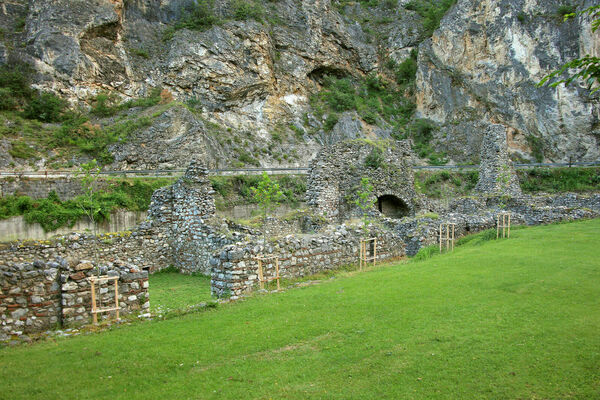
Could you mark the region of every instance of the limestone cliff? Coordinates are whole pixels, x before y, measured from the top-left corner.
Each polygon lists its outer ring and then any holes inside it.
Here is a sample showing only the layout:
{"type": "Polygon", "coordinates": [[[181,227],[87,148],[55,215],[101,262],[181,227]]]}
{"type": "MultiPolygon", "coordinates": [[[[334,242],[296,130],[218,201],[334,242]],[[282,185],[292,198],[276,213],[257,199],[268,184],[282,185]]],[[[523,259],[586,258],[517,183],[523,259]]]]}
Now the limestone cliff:
{"type": "Polygon", "coordinates": [[[417,113],[419,117],[432,119],[442,126],[436,135],[436,144],[456,161],[476,161],[483,134],[489,124],[504,124],[509,130],[509,150],[515,159],[531,160],[535,158],[556,161],[600,160],[599,144],[600,134],[598,97],[582,86],[536,87],[541,78],[567,61],[585,54],[596,55],[600,54],[600,35],[591,33],[589,21],[578,19],[563,23],[559,13],[564,2],[551,0],[459,0],[457,4],[443,19],[439,30],[420,46],[417,80],[417,113]]]}
{"type": "MultiPolygon", "coordinates": [[[[255,18],[237,18],[232,10],[237,1],[213,1],[213,13],[223,22],[198,30],[173,28],[187,17],[196,0],[6,0],[0,4],[0,22],[5,27],[0,46],[0,64],[15,56],[35,66],[34,87],[60,94],[74,106],[87,107],[99,92],[110,92],[126,100],[145,96],[154,88],[163,88],[175,101],[168,109],[150,110],[152,121],[132,133],[126,142],[115,143],[108,148],[114,158],[113,168],[184,168],[192,154],[210,166],[250,165],[306,165],[322,145],[350,138],[403,136],[404,127],[373,119],[368,123],[354,112],[344,112],[335,126],[325,129],[327,115],[318,115],[310,106],[309,97],[321,89],[325,75],[360,79],[372,74],[387,75],[385,64],[404,60],[419,45],[417,88],[417,117],[432,119],[441,126],[434,138],[435,146],[455,161],[471,161],[471,154],[478,154],[482,134],[489,123],[501,123],[510,128],[509,146],[512,153],[529,160],[542,150],[545,159],[599,159],[598,104],[585,88],[535,88],[536,81],[570,57],[598,51],[598,35],[591,35],[588,24],[580,20],[562,24],[555,18],[559,0],[461,0],[449,11],[431,40],[427,40],[423,20],[408,0],[357,2],[326,0],[248,1],[262,4],[264,14],[255,18]]],[[[18,159],[0,157],[0,164],[18,163],[18,159]]],[[[101,126],[112,121],[93,121],[101,126]]]]}

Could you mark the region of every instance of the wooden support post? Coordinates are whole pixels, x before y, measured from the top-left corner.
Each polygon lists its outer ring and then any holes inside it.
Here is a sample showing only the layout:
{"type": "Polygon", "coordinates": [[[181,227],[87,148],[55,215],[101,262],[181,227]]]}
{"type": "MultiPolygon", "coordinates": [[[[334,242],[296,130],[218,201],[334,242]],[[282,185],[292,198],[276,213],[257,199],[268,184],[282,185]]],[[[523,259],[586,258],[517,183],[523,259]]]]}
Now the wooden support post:
{"type": "Polygon", "coordinates": [[[117,321],[120,320],[119,309],[119,300],[118,295],[119,297],[118,290],[118,280],[115,280],[115,299],[116,317],[117,321]]]}
{"type": "Polygon", "coordinates": [[[374,238],[373,245],[373,266],[376,266],[377,254],[377,238],[374,238]]]}
{"type": "MultiPolygon", "coordinates": [[[[103,313],[115,311],[117,320],[121,319],[120,318],[120,312],[118,294],[118,284],[119,276],[99,276],[89,278],[91,289],[91,295],[92,311],[93,323],[96,324],[98,323],[98,314],[103,313]],[[102,307],[97,305],[96,287],[95,283],[98,283],[98,289],[101,289],[101,282],[109,282],[114,281],[115,289],[114,287],[115,295],[115,305],[112,307],[102,307]]],[[[101,301],[101,293],[99,293],[99,298],[101,301]]]]}
{"type": "Polygon", "coordinates": [[[441,254],[442,252],[442,232],[443,226],[444,225],[440,224],[439,229],[439,248],[441,254]]]}
{"type": "Polygon", "coordinates": [[[511,222],[511,214],[508,214],[508,238],[510,238],[510,234],[511,222]]]}
{"type": "Polygon", "coordinates": [[[451,240],[452,246],[452,251],[454,250],[455,234],[455,224],[452,224],[452,242],[451,240]]]}
{"type": "Polygon", "coordinates": [[[279,266],[279,260],[280,259],[276,258],[276,270],[277,288],[278,292],[280,289],[280,283],[279,266]]]}
{"type": "Polygon", "coordinates": [[[499,222],[500,216],[498,213],[497,218],[497,240],[499,237],[499,232],[500,226],[499,222]]]}
{"type": "Polygon", "coordinates": [[[96,324],[98,323],[97,316],[97,309],[95,291],[95,284],[93,280],[91,282],[91,291],[92,307],[93,323],[96,324]]]}
{"type": "Polygon", "coordinates": [[[258,258],[258,269],[259,281],[260,289],[263,290],[264,288],[264,284],[262,260],[261,258],[258,258]]]}

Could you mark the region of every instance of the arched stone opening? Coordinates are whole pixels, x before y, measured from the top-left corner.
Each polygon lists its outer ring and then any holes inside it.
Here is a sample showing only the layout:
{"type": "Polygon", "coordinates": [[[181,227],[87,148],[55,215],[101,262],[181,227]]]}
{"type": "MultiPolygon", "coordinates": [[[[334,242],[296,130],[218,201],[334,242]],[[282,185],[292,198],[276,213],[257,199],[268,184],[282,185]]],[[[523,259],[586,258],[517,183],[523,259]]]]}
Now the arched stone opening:
{"type": "Polygon", "coordinates": [[[410,207],[401,199],[393,195],[384,195],[377,198],[379,199],[377,201],[378,210],[387,217],[392,218],[400,218],[411,215],[410,207]]]}

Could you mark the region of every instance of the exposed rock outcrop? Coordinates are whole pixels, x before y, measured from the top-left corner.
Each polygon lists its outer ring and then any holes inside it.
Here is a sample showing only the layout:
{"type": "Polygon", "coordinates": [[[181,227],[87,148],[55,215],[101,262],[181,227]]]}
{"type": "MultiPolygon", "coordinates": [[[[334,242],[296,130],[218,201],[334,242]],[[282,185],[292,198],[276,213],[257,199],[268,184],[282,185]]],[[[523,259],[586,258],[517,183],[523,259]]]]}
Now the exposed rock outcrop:
{"type": "Polygon", "coordinates": [[[590,96],[590,91],[581,86],[535,87],[542,77],[571,59],[585,54],[600,55],[600,35],[591,33],[589,21],[580,18],[563,23],[558,9],[564,2],[552,0],[460,0],[442,20],[440,29],[435,32],[432,39],[424,42],[419,49],[417,84],[417,104],[419,117],[432,119],[442,126],[435,138],[438,148],[447,152],[454,161],[478,161],[471,154],[478,154],[483,132],[488,124],[501,123],[509,128],[509,150],[514,157],[532,160],[535,156],[553,161],[584,160],[597,160],[600,156],[598,141],[600,137],[600,109],[598,101],[590,96]]]}

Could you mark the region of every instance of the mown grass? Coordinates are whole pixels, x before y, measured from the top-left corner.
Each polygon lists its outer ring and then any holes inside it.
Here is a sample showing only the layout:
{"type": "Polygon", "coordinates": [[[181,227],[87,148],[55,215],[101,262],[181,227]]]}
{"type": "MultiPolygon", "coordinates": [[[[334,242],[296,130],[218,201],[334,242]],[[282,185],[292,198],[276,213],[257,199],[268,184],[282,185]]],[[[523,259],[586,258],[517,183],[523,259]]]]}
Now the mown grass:
{"type": "Polygon", "coordinates": [[[212,300],[210,292],[210,277],[199,275],[185,275],[172,271],[156,273],[150,276],[149,281],[150,285],[149,287],[151,302],[151,310],[153,313],[166,312],[173,310],[180,310],[204,302],[212,300]]]}
{"type": "Polygon", "coordinates": [[[252,297],[248,300],[198,314],[122,327],[105,333],[0,350],[0,397],[9,399],[98,398],[126,399],[143,398],[193,398],[212,399],[235,398],[353,398],[370,399],[391,398],[438,399],[597,398],[600,390],[600,297],[600,267],[597,261],[597,239],[600,234],[600,220],[516,230],[510,240],[494,240],[476,245],[465,244],[449,254],[418,262],[377,269],[278,294],[252,297]]]}

